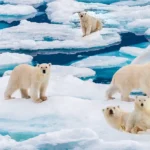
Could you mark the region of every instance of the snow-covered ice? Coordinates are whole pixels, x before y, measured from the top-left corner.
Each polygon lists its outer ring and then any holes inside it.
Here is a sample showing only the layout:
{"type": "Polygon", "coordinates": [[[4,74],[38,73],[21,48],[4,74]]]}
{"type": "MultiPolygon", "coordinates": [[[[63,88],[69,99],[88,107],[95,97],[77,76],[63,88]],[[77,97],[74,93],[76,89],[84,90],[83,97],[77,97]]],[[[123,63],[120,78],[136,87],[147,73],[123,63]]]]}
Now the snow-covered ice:
{"type": "Polygon", "coordinates": [[[0,20],[3,21],[9,22],[16,21],[18,20],[31,18],[35,16],[37,12],[37,10],[31,6],[27,5],[11,5],[8,4],[4,5],[0,5],[0,20]]]}
{"type": "Polygon", "coordinates": [[[109,56],[91,56],[87,58],[76,62],[72,64],[73,66],[82,67],[89,67],[96,68],[94,67],[105,68],[109,68],[119,66],[127,62],[128,60],[128,59],[123,57],[109,56]]]}
{"type": "Polygon", "coordinates": [[[0,67],[2,67],[6,65],[15,65],[25,63],[31,63],[31,62],[33,58],[32,56],[24,54],[14,53],[4,52],[6,53],[1,53],[0,56],[0,67]]]}
{"type": "MultiPolygon", "coordinates": [[[[68,49],[69,48],[73,48],[75,49],[80,48],[82,51],[82,48],[103,47],[116,43],[120,41],[120,37],[118,33],[117,34],[115,30],[106,28],[99,32],[94,33],[86,37],[82,38],[82,36],[81,29],[77,28],[72,28],[71,26],[67,25],[54,24],[42,23],[35,23],[24,20],[22,21],[21,21],[20,25],[13,27],[1,30],[0,31],[1,38],[0,41],[0,49],[13,49],[17,50],[22,49],[36,50],[47,49],[53,49],[64,48],[68,49]],[[52,39],[49,41],[45,39],[47,39],[52,39]]],[[[75,51],[74,49],[73,52],[75,51]]]]}
{"type": "Polygon", "coordinates": [[[4,149],[23,149],[27,150],[28,149],[32,150],[46,148],[51,148],[78,149],[83,150],[81,149],[98,150],[101,146],[101,150],[109,149],[118,149],[123,147],[127,149],[133,148],[137,150],[149,148],[149,137],[150,135],[146,134],[136,135],[118,131],[109,126],[106,122],[103,116],[102,112],[102,108],[111,105],[119,105],[127,111],[131,111],[133,108],[133,103],[125,102],[121,101],[119,97],[116,94],[116,100],[111,101],[107,101],[105,97],[105,92],[109,85],[100,84],[96,84],[90,81],[83,81],[71,75],[67,75],[63,76],[57,72],[52,72],[49,86],[47,92],[48,100],[42,103],[38,104],[29,99],[29,100],[19,98],[20,95],[18,90],[14,95],[17,99],[9,100],[7,101],[3,99],[3,94],[6,87],[6,83],[8,82],[9,76],[7,76],[0,78],[0,88],[0,97],[1,95],[0,104],[1,107],[0,112],[0,121],[1,119],[0,129],[1,131],[5,130],[9,132],[11,135],[25,132],[30,134],[34,133],[41,134],[41,135],[28,139],[18,142],[9,136],[0,136],[0,147],[4,149]]]}
{"type": "Polygon", "coordinates": [[[17,4],[26,5],[34,5],[32,6],[37,7],[41,5],[44,1],[45,0],[3,0],[3,2],[7,4],[7,3],[10,4],[19,5],[17,4]]]}
{"type": "Polygon", "coordinates": [[[145,50],[146,49],[137,47],[129,46],[124,46],[126,47],[121,47],[120,50],[120,52],[130,55],[134,56],[138,56],[142,54],[142,52],[143,54],[145,50]]]}

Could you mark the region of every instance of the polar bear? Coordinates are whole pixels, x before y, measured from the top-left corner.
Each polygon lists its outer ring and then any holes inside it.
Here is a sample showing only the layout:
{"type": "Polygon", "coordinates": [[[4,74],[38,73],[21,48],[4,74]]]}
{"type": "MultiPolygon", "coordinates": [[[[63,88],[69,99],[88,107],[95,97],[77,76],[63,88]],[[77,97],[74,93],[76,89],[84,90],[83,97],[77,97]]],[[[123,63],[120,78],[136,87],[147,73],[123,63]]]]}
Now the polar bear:
{"type": "Polygon", "coordinates": [[[39,102],[41,102],[47,100],[47,98],[45,95],[46,90],[48,85],[50,74],[50,72],[51,64],[42,64],[38,65],[35,67],[26,64],[22,64],[18,66],[12,71],[4,96],[6,100],[8,99],[12,99],[12,94],[19,88],[22,96],[22,98],[30,98],[29,93],[28,95],[28,90],[30,87],[30,91],[31,99],[38,103],[39,102]]]}
{"type": "Polygon", "coordinates": [[[111,84],[109,88],[106,92],[106,95],[107,99],[115,99],[111,96],[117,92],[121,93],[121,99],[125,101],[131,101],[135,100],[129,97],[130,92],[134,89],[140,89],[149,96],[150,96],[150,79],[149,81],[150,73],[150,63],[146,63],[148,64],[131,64],[123,67],[116,72],[113,77],[111,84]]]}
{"type": "Polygon", "coordinates": [[[146,98],[148,97],[141,96],[140,96],[136,97],[136,98],[134,106],[134,110],[130,115],[127,121],[126,126],[126,131],[132,133],[138,133],[140,131],[147,131],[145,130],[150,129],[150,99],[146,98]]]}
{"type": "Polygon", "coordinates": [[[103,113],[105,118],[109,125],[110,124],[113,128],[123,131],[125,130],[126,123],[128,119],[129,115],[129,113],[124,111],[118,106],[110,106],[108,107],[104,109],[103,108],[103,113]]]}
{"type": "Polygon", "coordinates": [[[90,34],[90,33],[95,32],[102,29],[102,25],[101,21],[100,21],[96,18],[93,17],[89,15],[85,12],[80,12],[78,13],[80,20],[80,22],[83,34],[83,37],[90,34]]]}

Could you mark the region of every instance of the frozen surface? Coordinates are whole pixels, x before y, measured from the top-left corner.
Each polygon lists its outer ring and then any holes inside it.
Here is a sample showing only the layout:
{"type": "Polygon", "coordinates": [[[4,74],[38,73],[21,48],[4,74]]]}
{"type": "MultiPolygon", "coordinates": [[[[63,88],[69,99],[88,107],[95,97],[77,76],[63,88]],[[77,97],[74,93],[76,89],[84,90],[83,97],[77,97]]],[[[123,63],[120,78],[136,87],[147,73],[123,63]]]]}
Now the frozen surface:
{"type": "Polygon", "coordinates": [[[0,20],[3,21],[10,22],[19,20],[24,19],[30,18],[34,17],[37,11],[36,10],[36,9],[31,6],[27,5],[12,5],[6,4],[8,5],[0,5],[0,20]]]}
{"type": "Polygon", "coordinates": [[[35,23],[24,20],[22,21],[21,21],[20,25],[13,27],[1,30],[0,33],[1,37],[0,42],[0,49],[13,49],[17,50],[22,49],[37,50],[46,49],[50,49],[67,48],[65,49],[72,48],[83,48],[100,47],[104,47],[115,43],[120,41],[120,37],[118,33],[117,33],[112,29],[108,29],[106,28],[99,32],[94,33],[86,37],[82,38],[82,36],[81,29],[75,28],[73,28],[68,25],[51,24],[45,23],[35,23]]]}
{"type": "Polygon", "coordinates": [[[127,58],[112,56],[91,56],[87,58],[80,61],[76,62],[72,64],[73,66],[82,67],[95,67],[93,68],[97,67],[104,68],[109,68],[119,66],[129,60],[127,58]]]}
{"type": "Polygon", "coordinates": [[[120,2],[109,5],[100,3],[90,3],[78,2],[74,0],[57,0],[49,3],[48,4],[47,13],[48,17],[52,22],[56,22],[66,24],[74,24],[78,23],[79,25],[79,18],[77,12],[85,10],[88,13],[93,16],[94,16],[103,22],[105,28],[106,27],[112,28],[116,28],[121,32],[125,32],[129,31],[138,33],[139,34],[143,34],[146,29],[148,25],[141,26],[146,22],[150,22],[148,20],[150,17],[150,5],[147,5],[150,3],[148,0],[128,1],[120,1],[120,2]],[[136,29],[135,24],[139,22],[142,25],[138,25],[136,29]],[[130,13],[130,18],[129,16],[130,13]]]}
{"type": "Polygon", "coordinates": [[[134,56],[138,56],[142,54],[145,50],[144,48],[140,48],[136,47],[126,46],[127,47],[122,47],[120,48],[120,52],[130,55],[134,56]]]}
{"type": "Polygon", "coordinates": [[[137,135],[131,134],[126,133],[118,131],[110,127],[106,122],[103,116],[102,112],[102,108],[111,105],[119,105],[127,111],[131,111],[133,108],[133,103],[124,102],[120,100],[120,96],[116,95],[116,100],[110,101],[106,101],[105,92],[109,85],[100,84],[96,84],[90,81],[83,81],[71,75],[62,76],[62,75],[52,71],[50,83],[47,92],[48,100],[44,102],[39,104],[35,103],[29,99],[29,100],[19,98],[20,96],[18,90],[14,95],[17,99],[7,101],[3,99],[3,94],[6,87],[6,83],[8,82],[9,76],[4,77],[0,78],[0,88],[0,93],[1,97],[0,102],[1,109],[0,110],[0,118],[1,122],[0,127],[0,131],[8,131],[10,134],[10,136],[0,136],[0,145],[2,149],[13,149],[17,150],[21,149],[30,150],[51,148],[60,149],[77,149],[84,150],[82,149],[97,150],[100,146],[102,150],[106,149],[111,150],[112,148],[117,149],[124,147],[125,149],[129,149],[133,148],[136,150],[144,149],[148,150],[149,146],[149,139],[150,135],[146,134],[137,135]],[[35,137],[18,142],[16,140],[12,139],[13,135],[24,134],[24,132],[30,134],[34,133],[38,134],[35,137]]]}
{"type": "Polygon", "coordinates": [[[36,7],[40,5],[45,1],[42,0],[3,0],[4,3],[13,4],[17,5],[16,4],[30,5],[36,6],[36,7]]]}
{"type": "Polygon", "coordinates": [[[5,53],[1,53],[0,56],[0,67],[7,65],[11,65],[25,63],[31,63],[31,62],[33,58],[32,56],[24,54],[12,53],[7,52],[5,53]]]}

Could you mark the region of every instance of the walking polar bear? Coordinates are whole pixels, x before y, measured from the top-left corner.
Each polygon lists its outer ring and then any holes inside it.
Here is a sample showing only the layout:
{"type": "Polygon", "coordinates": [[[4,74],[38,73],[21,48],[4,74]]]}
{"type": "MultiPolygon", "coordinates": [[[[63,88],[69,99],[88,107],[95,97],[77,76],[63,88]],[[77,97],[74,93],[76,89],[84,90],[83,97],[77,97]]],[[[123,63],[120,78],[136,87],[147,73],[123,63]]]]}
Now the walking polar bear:
{"type": "Polygon", "coordinates": [[[115,99],[111,96],[117,92],[121,93],[121,97],[123,101],[133,101],[133,99],[129,97],[130,92],[135,89],[140,89],[149,96],[150,96],[150,63],[146,63],[148,64],[133,64],[126,66],[123,67],[116,72],[113,77],[111,84],[109,88],[106,92],[107,99],[115,99]]]}
{"type": "Polygon", "coordinates": [[[22,96],[22,98],[30,98],[29,93],[28,95],[28,90],[30,87],[30,91],[31,99],[38,103],[43,101],[47,100],[47,98],[45,94],[48,84],[49,81],[51,64],[42,64],[38,65],[35,67],[25,64],[23,64],[16,67],[15,68],[12,72],[10,78],[4,95],[5,99],[12,99],[12,94],[19,88],[22,96]]]}
{"type": "Polygon", "coordinates": [[[146,99],[148,98],[143,96],[140,96],[136,97],[136,98],[134,106],[135,105],[133,112],[126,112],[122,110],[119,106],[110,106],[104,109],[103,108],[103,113],[105,118],[109,125],[110,125],[114,128],[118,130],[125,131],[131,133],[137,133],[140,131],[145,131],[148,129],[150,129],[150,99],[146,99]]]}
{"type": "Polygon", "coordinates": [[[98,19],[93,17],[89,15],[85,12],[80,12],[78,13],[80,20],[80,22],[83,34],[83,37],[90,34],[90,33],[95,32],[102,29],[102,24],[98,19]]]}

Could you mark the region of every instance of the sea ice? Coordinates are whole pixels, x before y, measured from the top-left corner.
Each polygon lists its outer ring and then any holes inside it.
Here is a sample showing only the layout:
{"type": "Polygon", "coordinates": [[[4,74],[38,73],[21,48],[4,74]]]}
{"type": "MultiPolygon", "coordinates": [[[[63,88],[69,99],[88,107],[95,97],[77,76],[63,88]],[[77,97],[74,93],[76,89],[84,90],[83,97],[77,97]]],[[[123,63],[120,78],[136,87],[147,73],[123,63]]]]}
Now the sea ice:
{"type": "Polygon", "coordinates": [[[109,56],[91,56],[87,58],[76,62],[71,65],[73,66],[82,67],[86,67],[97,68],[95,67],[102,68],[109,68],[119,66],[122,64],[127,63],[125,62],[129,60],[128,59],[123,57],[109,56]]]}

